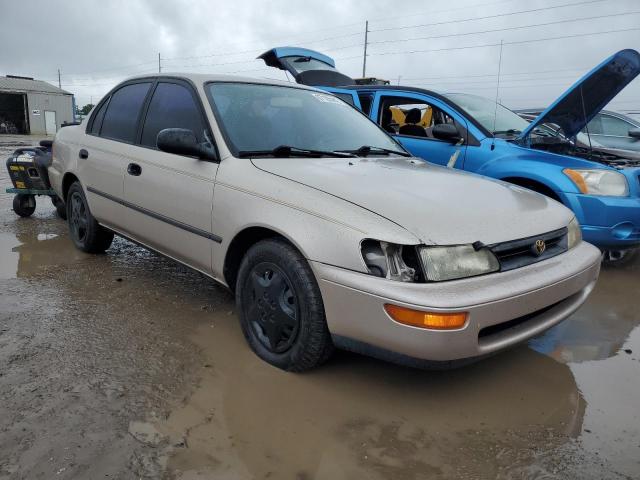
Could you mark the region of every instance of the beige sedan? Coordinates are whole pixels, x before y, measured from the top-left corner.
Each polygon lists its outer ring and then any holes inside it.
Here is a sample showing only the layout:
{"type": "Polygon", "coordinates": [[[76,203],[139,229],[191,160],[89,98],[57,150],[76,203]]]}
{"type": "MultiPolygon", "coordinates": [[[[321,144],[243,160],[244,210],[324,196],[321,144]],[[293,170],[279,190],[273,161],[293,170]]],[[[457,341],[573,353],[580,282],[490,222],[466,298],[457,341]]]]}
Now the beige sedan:
{"type": "Polygon", "coordinates": [[[81,251],[100,253],[108,249],[116,233],[199,271],[235,291],[239,317],[247,342],[259,357],[282,369],[301,372],[327,360],[335,346],[415,366],[462,364],[521,342],[562,321],[582,304],[593,288],[599,273],[600,251],[583,241],[573,213],[551,199],[519,187],[437,166],[412,157],[394,140],[362,114],[334,96],[300,85],[234,77],[172,74],[134,78],[121,83],[106,95],[82,124],[61,129],[55,138],[50,176],[53,187],[66,204],[71,237],[81,251]]]}

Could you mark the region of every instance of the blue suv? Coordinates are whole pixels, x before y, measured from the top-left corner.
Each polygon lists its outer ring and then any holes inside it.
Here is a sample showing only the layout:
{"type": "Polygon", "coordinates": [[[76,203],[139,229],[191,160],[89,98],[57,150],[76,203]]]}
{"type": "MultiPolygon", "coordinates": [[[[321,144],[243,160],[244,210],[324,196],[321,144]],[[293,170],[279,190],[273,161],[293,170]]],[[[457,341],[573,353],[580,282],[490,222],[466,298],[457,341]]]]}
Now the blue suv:
{"type": "Polygon", "coordinates": [[[440,93],[420,88],[384,85],[357,85],[355,81],[336,70],[334,59],[313,50],[291,47],[281,47],[267,51],[259,57],[268,65],[290,72],[298,83],[319,87],[334,94],[362,111],[383,128],[413,154],[431,162],[495,178],[531,189],[555,199],[573,210],[581,225],[584,239],[594,244],[606,253],[605,258],[612,262],[628,259],[640,244],[640,161],[596,152],[574,141],[577,134],[627,85],[640,73],[640,54],[634,50],[623,50],[611,56],[584,76],[530,123],[512,111],[492,100],[463,93],[440,93]]]}

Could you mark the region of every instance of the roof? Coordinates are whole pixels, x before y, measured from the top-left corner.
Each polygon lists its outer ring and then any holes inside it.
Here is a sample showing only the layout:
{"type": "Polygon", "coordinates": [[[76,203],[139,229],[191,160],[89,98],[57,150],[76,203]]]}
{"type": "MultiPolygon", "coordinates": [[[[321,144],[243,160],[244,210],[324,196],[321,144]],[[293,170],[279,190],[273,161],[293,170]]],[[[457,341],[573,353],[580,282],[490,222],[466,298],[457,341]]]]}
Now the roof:
{"type": "Polygon", "coordinates": [[[24,78],[0,77],[0,90],[21,91],[32,92],[49,93],[67,95],[71,95],[71,93],[69,92],[54,86],[46,82],[39,80],[24,78]]]}

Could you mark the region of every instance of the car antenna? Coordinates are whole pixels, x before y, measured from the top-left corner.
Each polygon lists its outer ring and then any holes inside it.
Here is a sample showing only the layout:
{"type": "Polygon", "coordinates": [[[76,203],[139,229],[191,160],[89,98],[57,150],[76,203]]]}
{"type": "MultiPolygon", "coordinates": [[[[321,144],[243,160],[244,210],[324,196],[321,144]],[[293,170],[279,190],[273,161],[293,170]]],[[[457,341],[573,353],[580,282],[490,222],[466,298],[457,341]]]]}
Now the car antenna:
{"type": "Polygon", "coordinates": [[[497,114],[499,95],[499,85],[500,81],[501,67],[503,48],[503,40],[501,40],[500,47],[500,51],[498,68],[498,72],[496,86],[496,94],[494,115],[493,130],[492,128],[493,137],[491,147],[492,152],[495,148],[495,134],[496,128],[497,114]]]}
{"type": "MultiPolygon", "coordinates": [[[[592,144],[589,131],[588,128],[588,124],[586,120],[586,113],[583,94],[583,87],[584,86],[580,85],[580,92],[582,109],[583,113],[583,117],[585,122],[585,129],[589,144],[589,151],[591,158],[593,155],[593,151],[592,144]]],[[[576,136],[577,138],[577,133],[576,136]]]]}

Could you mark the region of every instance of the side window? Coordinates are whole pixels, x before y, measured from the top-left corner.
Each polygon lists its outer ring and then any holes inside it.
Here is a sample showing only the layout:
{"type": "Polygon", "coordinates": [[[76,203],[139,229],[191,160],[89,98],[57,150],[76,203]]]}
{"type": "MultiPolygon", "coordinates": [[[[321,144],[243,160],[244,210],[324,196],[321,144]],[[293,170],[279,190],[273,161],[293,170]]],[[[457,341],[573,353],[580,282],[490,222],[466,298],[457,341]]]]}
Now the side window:
{"type": "Polygon", "coordinates": [[[367,94],[358,94],[362,109],[363,113],[365,113],[367,116],[370,115],[372,102],[373,98],[371,95],[367,94]]]}
{"type": "Polygon", "coordinates": [[[381,100],[381,109],[378,120],[380,125],[389,133],[407,136],[429,138],[433,139],[432,130],[434,125],[447,123],[455,124],[454,119],[441,110],[423,101],[411,98],[395,97],[383,97],[381,100]]]}
{"type": "Polygon", "coordinates": [[[630,128],[634,127],[623,120],[609,115],[601,115],[602,127],[602,132],[604,135],[619,136],[624,137],[628,136],[628,132],[630,128]]]}
{"type": "Polygon", "coordinates": [[[106,99],[95,114],[91,128],[90,133],[95,135],[99,135],[103,120],[109,101],[109,99],[106,99]]]}
{"type": "Polygon", "coordinates": [[[601,115],[597,115],[587,124],[587,128],[582,130],[584,131],[582,132],[587,133],[587,129],[589,134],[593,134],[597,135],[599,134],[603,134],[602,127],[602,117],[601,115]]]}
{"type": "Polygon", "coordinates": [[[151,83],[137,83],[124,86],[115,92],[112,96],[107,108],[100,133],[100,136],[132,143],[135,139],[138,119],[143,104],[151,83]]]}
{"type": "Polygon", "coordinates": [[[171,83],[159,83],[154,93],[148,109],[142,133],[141,144],[147,146],[155,148],[157,135],[162,130],[168,128],[182,128],[192,130],[199,142],[203,142],[205,127],[201,112],[196,103],[190,90],[182,85],[171,83]]]}

